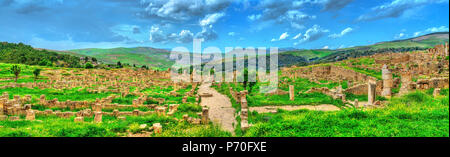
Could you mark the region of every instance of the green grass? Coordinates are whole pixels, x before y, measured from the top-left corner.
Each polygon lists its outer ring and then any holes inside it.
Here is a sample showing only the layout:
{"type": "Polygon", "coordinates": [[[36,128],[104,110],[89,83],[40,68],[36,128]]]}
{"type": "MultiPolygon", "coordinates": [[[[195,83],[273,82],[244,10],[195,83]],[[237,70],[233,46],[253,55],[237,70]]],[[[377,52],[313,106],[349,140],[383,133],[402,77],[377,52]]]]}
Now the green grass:
{"type": "Polygon", "coordinates": [[[14,94],[15,95],[20,95],[22,96],[27,95],[31,95],[33,99],[38,100],[39,100],[40,96],[40,95],[44,94],[46,95],[46,99],[49,100],[56,98],[60,101],[72,100],[73,101],[84,101],[82,100],[91,101],[95,101],[97,97],[98,98],[101,99],[115,93],[108,92],[104,93],[92,93],[88,92],[84,89],[80,91],[78,91],[79,88],[66,89],[60,90],[52,89],[48,89],[30,88],[22,87],[20,88],[10,88],[0,89],[0,93],[7,92],[9,93],[10,99],[12,99],[14,94]]]}
{"type": "Polygon", "coordinates": [[[266,114],[250,113],[249,120],[255,125],[246,132],[244,136],[255,137],[276,137],[280,136],[285,137],[449,137],[449,98],[448,89],[443,91],[445,95],[435,98],[428,94],[423,92],[414,92],[401,97],[392,98],[386,108],[378,109],[363,110],[357,109],[351,109],[332,112],[310,111],[306,110],[288,111],[280,110],[277,114],[264,113],[266,114]]]}
{"type": "Polygon", "coordinates": [[[330,50],[297,50],[295,51],[290,51],[282,52],[282,54],[291,54],[295,56],[299,56],[303,57],[308,60],[315,58],[319,58],[327,56],[335,52],[336,51],[330,50]]]}
{"type": "Polygon", "coordinates": [[[154,134],[150,136],[164,136],[203,137],[212,137],[231,136],[231,134],[221,130],[220,128],[211,124],[207,125],[194,125],[183,122],[180,123],[174,120],[170,117],[166,117],[154,115],[147,116],[127,116],[127,121],[121,121],[111,116],[103,116],[103,123],[92,123],[94,117],[85,117],[85,122],[79,123],[74,122],[74,117],[68,118],[60,118],[53,116],[37,116],[37,121],[0,121],[0,137],[111,137],[124,136],[127,134],[127,130],[134,133],[137,130],[134,130],[136,125],[145,124],[151,127],[153,123],[161,123],[163,130],[162,134],[155,135],[154,134]]]}

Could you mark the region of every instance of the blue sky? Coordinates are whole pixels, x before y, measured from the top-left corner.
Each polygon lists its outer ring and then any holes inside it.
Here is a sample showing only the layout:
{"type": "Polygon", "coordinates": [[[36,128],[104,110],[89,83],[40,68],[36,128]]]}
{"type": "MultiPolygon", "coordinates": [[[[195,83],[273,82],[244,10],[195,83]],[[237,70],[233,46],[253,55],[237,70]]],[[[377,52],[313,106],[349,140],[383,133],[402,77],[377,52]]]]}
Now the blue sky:
{"type": "Polygon", "coordinates": [[[181,46],[192,48],[192,38],[203,39],[202,47],[215,46],[223,49],[227,47],[273,47],[307,49],[327,48],[332,49],[373,44],[378,42],[409,38],[434,32],[449,31],[449,0],[264,0],[260,1],[244,0],[96,0],[0,0],[0,41],[15,42],[21,42],[35,47],[62,50],[85,48],[104,48],[145,46],[159,48],[171,48],[181,46]]]}

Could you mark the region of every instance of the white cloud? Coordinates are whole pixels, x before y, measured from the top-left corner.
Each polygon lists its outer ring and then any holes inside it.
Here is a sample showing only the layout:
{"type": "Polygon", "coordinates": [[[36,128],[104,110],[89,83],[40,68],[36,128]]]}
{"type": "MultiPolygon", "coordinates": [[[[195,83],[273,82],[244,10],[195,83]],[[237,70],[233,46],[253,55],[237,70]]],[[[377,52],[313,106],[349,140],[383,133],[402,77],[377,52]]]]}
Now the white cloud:
{"type": "Polygon", "coordinates": [[[420,35],[422,33],[420,32],[415,32],[414,35],[414,37],[416,37],[420,35]]]}
{"type": "Polygon", "coordinates": [[[151,25],[149,40],[154,43],[162,42],[166,40],[166,36],[163,34],[162,30],[160,30],[159,26],[155,25],[153,25],[152,27],[151,25]]]}
{"type": "Polygon", "coordinates": [[[323,47],[321,48],[323,49],[329,49],[329,46],[325,46],[323,47]]]}
{"type": "Polygon", "coordinates": [[[445,26],[440,26],[442,27],[433,27],[429,28],[426,30],[424,31],[429,32],[448,32],[449,30],[449,28],[445,26]]]}
{"type": "Polygon", "coordinates": [[[203,41],[205,41],[217,39],[218,35],[217,34],[212,28],[213,27],[203,27],[201,32],[198,32],[195,36],[195,38],[200,39],[203,41]]]}
{"type": "Polygon", "coordinates": [[[281,34],[279,38],[277,39],[274,38],[270,41],[274,42],[272,41],[280,41],[285,39],[290,36],[289,35],[286,31],[285,33],[281,34]]]}
{"type": "Polygon", "coordinates": [[[175,34],[173,33],[168,37],[172,40],[173,40],[178,43],[185,43],[192,42],[193,38],[193,33],[191,31],[187,30],[182,30],[179,34],[175,34]]]}
{"type": "Polygon", "coordinates": [[[316,16],[306,14],[298,10],[303,10],[305,3],[312,4],[319,4],[319,2],[306,0],[302,1],[277,0],[264,0],[259,2],[255,8],[262,11],[262,14],[251,15],[247,17],[252,21],[259,20],[265,22],[275,22],[279,24],[285,24],[289,25],[294,28],[300,29],[304,28],[303,24],[312,19],[316,19],[316,16]]]}
{"type": "Polygon", "coordinates": [[[292,38],[293,40],[294,38],[294,40],[299,38],[300,36],[301,38],[302,33],[298,33],[297,35],[292,38]]]}
{"type": "Polygon", "coordinates": [[[331,38],[339,38],[343,36],[348,33],[349,33],[353,31],[353,29],[349,27],[341,31],[341,33],[337,34],[332,34],[328,36],[331,38]]]}
{"type": "Polygon", "coordinates": [[[329,32],[329,30],[321,28],[319,25],[314,25],[305,32],[298,42],[294,43],[294,45],[295,45],[306,42],[311,42],[319,39],[325,35],[329,32]]]}
{"type": "Polygon", "coordinates": [[[199,25],[203,27],[211,25],[215,23],[222,17],[226,14],[223,13],[212,13],[214,14],[209,14],[205,16],[201,21],[200,19],[199,25]]]}
{"type": "Polygon", "coordinates": [[[441,26],[439,27],[432,27],[425,30],[416,32],[414,33],[414,37],[416,37],[423,34],[437,32],[447,32],[449,31],[449,27],[445,26],[441,26]]]}
{"type": "Polygon", "coordinates": [[[407,36],[405,35],[407,34],[401,33],[400,33],[395,36],[394,37],[395,39],[399,39],[407,36]]]}
{"type": "Polygon", "coordinates": [[[257,15],[253,14],[251,15],[249,15],[248,18],[249,20],[254,21],[259,20],[261,18],[261,14],[255,14],[257,15]]]}
{"type": "Polygon", "coordinates": [[[205,15],[224,11],[230,5],[233,0],[155,0],[141,0],[141,5],[146,6],[144,12],[140,14],[145,18],[159,18],[167,20],[180,21],[185,21],[190,20],[197,17],[202,17],[205,15]]]}
{"type": "Polygon", "coordinates": [[[235,36],[237,34],[234,32],[229,32],[228,35],[231,36],[235,36]]]}
{"type": "Polygon", "coordinates": [[[166,34],[162,31],[158,25],[153,25],[150,30],[150,34],[149,39],[152,43],[160,43],[171,42],[171,41],[179,43],[187,43],[192,41],[194,36],[192,32],[188,30],[181,30],[180,33],[177,34],[177,33],[166,34]]]}
{"type": "Polygon", "coordinates": [[[382,19],[387,18],[394,18],[399,17],[405,14],[405,12],[424,6],[428,4],[439,3],[444,3],[444,2],[448,3],[448,0],[393,0],[392,2],[383,4],[375,7],[371,9],[371,12],[362,15],[357,18],[357,21],[369,21],[382,19]]]}

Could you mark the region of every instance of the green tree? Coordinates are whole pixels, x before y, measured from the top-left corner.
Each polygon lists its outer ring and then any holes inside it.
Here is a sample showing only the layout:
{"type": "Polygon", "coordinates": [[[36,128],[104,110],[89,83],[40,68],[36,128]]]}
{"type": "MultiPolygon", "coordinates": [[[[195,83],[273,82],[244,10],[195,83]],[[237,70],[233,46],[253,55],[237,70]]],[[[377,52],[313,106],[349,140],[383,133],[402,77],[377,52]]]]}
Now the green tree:
{"type": "Polygon", "coordinates": [[[17,83],[18,78],[21,71],[21,68],[17,65],[13,65],[11,68],[11,74],[12,72],[15,76],[15,82],[17,83]]]}
{"type": "Polygon", "coordinates": [[[40,74],[41,70],[41,69],[38,68],[34,70],[33,72],[34,78],[35,83],[38,78],[40,74]]]}
{"type": "Polygon", "coordinates": [[[120,61],[119,62],[118,60],[117,65],[118,68],[122,68],[123,67],[120,61]]]}
{"type": "Polygon", "coordinates": [[[93,64],[91,62],[87,62],[85,65],[85,68],[88,69],[92,69],[93,68],[93,64]]]}

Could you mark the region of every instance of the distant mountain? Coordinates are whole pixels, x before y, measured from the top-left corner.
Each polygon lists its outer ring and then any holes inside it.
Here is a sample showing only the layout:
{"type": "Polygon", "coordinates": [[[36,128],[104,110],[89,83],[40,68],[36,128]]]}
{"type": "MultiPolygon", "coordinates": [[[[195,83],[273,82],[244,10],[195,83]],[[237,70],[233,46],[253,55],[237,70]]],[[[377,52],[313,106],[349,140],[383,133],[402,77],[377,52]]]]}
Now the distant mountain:
{"type": "Polygon", "coordinates": [[[434,47],[436,45],[447,43],[449,42],[449,32],[440,32],[436,33],[433,33],[417,37],[402,40],[398,40],[386,42],[382,42],[371,45],[365,46],[360,46],[342,49],[335,50],[335,52],[321,58],[314,63],[332,62],[346,59],[349,57],[355,58],[358,57],[371,55],[379,53],[394,52],[401,52],[408,51],[423,50],[434,47]]]}
{"type": "MultiPolygon", "coordinates": [[[[312,50],[289,48],[279,48],[279,62],[280,66],[301,65],[329,62],[345,59],[349,57],[356,57],[378,53],[406,51],[421,50],[433,47],[438,44],[442,44],[449,41],[449,32],[439,32],[437,33],[433,33],[409,39],[381,42],[372,45],[347,48],[334,50],[326,49],[310,49],[312,50]]],[[[127,63],[131,65],[135,64],[138,66],[146,65],[150,67],[155,67],[161,69],[166,69],[170,67],[174,64],[174,61],[169,59],[170,51],[169,49],[162,49],[147,47],[138,47],[134,48],[123,48],[101,49],[95,48],[83,49],[79,49],[67,51],[58,51],[59,53],[75,55],[81,57],[85,56],[94,57],[103,63],[114,64],[119,61],[122,63],[127,63]]]]}
{"type": "Polygon", "coordinates": [[[394,48],[406,48],[411,47],[426,48],[431,48],[439,44],[444,44],[445,42],[449,42],[449,32],[435,32],[437,33],[432,33],[421,36],[416,37],[407,39],[390,41],[384,42],[380,42],[372,45],[366,46],[361,46],[349,48],[346,49],[373,49],[394,48]]]}
{"type": "Polygon", "coordinates": [[[136,64],[134,65],[139,66],[146,65],[150,67],[155,67],[163,70],[171,67],[174,62],[169,59],[170,51],[163,49],[159,49],[148,47],[138,47],[134,48],[121,48],[103,49],[93,48],[83,49],[69,50],[68,52],[77,54],[78,55],[82,55],[96,58],[100,61],[107,64],[114,64],[119,61],[122,63],[127,63],[131,65],[136,64]]]}

